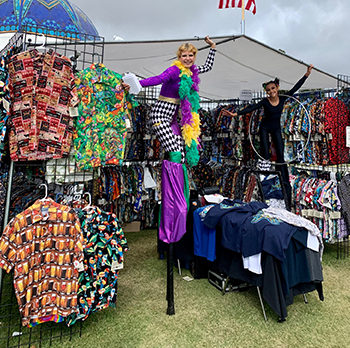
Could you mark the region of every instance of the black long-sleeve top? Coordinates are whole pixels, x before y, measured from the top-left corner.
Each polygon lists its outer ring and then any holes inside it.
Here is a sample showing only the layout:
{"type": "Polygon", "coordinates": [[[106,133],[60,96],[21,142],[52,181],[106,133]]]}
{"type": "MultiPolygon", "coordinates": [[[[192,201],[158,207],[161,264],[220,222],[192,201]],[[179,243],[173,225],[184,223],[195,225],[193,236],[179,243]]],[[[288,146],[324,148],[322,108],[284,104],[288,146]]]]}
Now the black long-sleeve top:
{"type": "Polygon", "coordinates": [[[264,117],[261,123],[260,128],[270,129],[270,130],[274,129],[275,130],[280,128],[280,119],[283,109],[284,102],[288,99],[288,96],[292,96],[305,82],[308,76],[304,75],[295,85],[290,91],[286,92],[284,96],[279,96],[279,103],[274,107],[267,98],[263,98],[259,103],[253,105],[249,105],[249,106],[242,110],[237,112],[238,115],[246,114],[251,112],[262,107],[264,108],[264,117]]]}

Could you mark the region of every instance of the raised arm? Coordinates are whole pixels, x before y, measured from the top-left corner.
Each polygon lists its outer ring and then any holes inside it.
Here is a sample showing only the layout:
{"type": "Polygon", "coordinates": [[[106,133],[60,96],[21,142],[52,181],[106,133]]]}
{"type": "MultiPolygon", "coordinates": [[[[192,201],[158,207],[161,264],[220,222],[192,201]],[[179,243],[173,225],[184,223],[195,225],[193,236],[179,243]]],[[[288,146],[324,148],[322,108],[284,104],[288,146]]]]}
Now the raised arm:
{"type": "Polygon", "coordinates": [[[308,77],[311,73],[313,67],[312,63],[309,67],[308,65],[307,71],[303,77],[299,80],[291,90],[285,93],[286,95],[291,96],[302,87],[302,86],[305,82],[308,77]]]}
{"type": "Polygon", "coordinates": [[[206,36],[205,41],[206,43],[210,45],[211,48],[210,48],[206,61],[204,65],[197,66],[199,74],[207,72],[211,70],[213,66],[214,61],[216,52],[216,43],[212,41],[209,37],[210,36],[206,36]]]}

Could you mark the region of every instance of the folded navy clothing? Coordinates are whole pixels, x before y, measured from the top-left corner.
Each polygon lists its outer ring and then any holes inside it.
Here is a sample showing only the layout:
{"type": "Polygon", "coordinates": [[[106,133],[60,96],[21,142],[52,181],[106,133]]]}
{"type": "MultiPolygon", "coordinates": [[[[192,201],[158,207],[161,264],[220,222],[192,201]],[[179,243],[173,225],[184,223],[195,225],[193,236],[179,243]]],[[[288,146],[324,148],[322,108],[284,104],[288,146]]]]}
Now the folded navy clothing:
{"type": "Polygon", "coordinates": [[[226,199],[220,203],[211,208],[204,219],[204,223],[207,227],[211,228],[215,228],[221,221],[222,217],[231,212],[231,211],[254,214],[260,210],[269,207],[265,203],[257,202],[253,202],[247,203],[237,199],[234,200],[226,199]]]}

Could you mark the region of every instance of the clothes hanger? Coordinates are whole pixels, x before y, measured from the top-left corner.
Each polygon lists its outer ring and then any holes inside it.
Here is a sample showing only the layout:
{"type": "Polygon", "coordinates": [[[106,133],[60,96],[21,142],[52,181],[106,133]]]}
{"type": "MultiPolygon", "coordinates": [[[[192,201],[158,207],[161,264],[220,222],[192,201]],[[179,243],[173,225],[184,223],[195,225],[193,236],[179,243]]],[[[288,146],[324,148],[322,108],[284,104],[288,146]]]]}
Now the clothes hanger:
{"type": "Polygon", "coordinates": [[[39,185],[39,188],[43,186],[45,187],[45,194],[44,198],[40,199],[41,202],[47,201],[49,200],[48,195],[48,188],[46,184],[43,183],[39,185]]]}
{"type": "Polygon", "coordinates": [[[85,192],[83,196],[88,195],[89,200],[88,201],[88,205],[83,208],[82,210],[86,210],[90,208],[91,207],[91,203],[92,199],[91,198],[91,194],[89,192],[85,192]]]}
{"type": "Polygon", "coordinates": [[[43,38],[43,43],[42,41],[41,45],[37,46],[36,49],[38,50],[42,50],[40,49],[46,50],[46,36],[42,33],[40,33],[37,35],[43,38]]]}

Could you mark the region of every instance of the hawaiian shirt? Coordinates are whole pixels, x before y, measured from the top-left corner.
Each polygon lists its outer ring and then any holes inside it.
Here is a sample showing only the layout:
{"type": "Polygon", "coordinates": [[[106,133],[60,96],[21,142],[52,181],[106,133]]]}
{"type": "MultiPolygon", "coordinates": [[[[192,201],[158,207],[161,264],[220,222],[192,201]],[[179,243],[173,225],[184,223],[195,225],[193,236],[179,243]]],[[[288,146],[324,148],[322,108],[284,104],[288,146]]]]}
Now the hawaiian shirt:
{"type": "Polygon", "coordinates": [[[119,270],[123,264],[123,252],[128,251],[128,246],[119,222],[115,214],[104,212],[94,205],[86,210],[80,210],[78,214],[80,220],[86,246],[84,253],[84,271],[80,272],[79,277],[78,304],[79,311],[78,315],[72,314],[67,321],[67,325],[72,325],[78,320],[85,320],[92,313],[108,307],[115,307],[117,296],[117,281],[119,270]]]}
{"type": "Polygon", "coordinates": [[[36,50],[30,50],[12,56],[8,63],[9,75],[9,87],[11,99],[11,113],[9,119],[9,131],[10,153],[12,161],[27,160],[45,160],[51,158],[60,158],[68,155],[72,139],[73,127],[73,121],[68,109],[77,103],[73,72],[70,59],[60,55],[52,50],[45,53],[40,53],[36,50]]]}
{"type": "Polygon", "coordinates": [[[100,64],[93,64],[88,68],[76,74],[75,82],[77,87],[77,91],[80,102],[78,107],[79,115],[75,120],[74,147],[75,145],[77,165],[79,169],[88,169],[107,164],[121,164],[124,157],[125,145],[125,140],[127,132],[125,117],[130,118],[129,111],[132,107],[137,106],[137,103],[132,96],[124,92],[122,85],[122,75],[107,69],[104,65],[100,64]]]}
{"type": "Polygon", "coordinates": [[[73,265],[82,262],[84,256],[83,252],[84,242],[79,220],[73,209],[67,206],[58,204],[50,199],[36,201],[33,205],[11,220],[6,227],[0,240],[0,267],[9,272],[14,268],[14,282],[15,290],[23,325],[33,326],[41,322],[50,321],[58,322],[77,310],[78,272],[73,265]]]}

